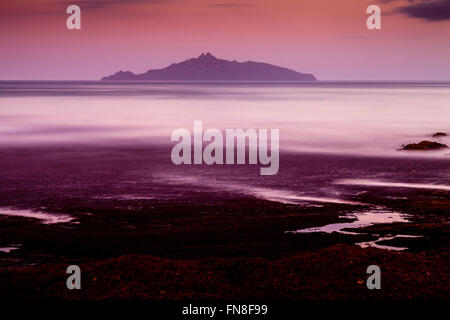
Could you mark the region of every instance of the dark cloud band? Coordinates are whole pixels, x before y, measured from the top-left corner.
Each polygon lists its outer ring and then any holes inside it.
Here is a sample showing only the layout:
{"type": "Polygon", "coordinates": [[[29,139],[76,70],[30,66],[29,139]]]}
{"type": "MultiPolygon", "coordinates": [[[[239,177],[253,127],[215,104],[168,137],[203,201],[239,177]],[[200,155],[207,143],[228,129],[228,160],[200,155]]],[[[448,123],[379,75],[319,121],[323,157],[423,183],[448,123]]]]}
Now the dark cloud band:
{"type": "Polygon", "coordinates": [[[403,6],[397,9],[397,12],[400,12],[406,14],[411,17],[424,19],[430,21],[439,21],[450,20],[450,0],[433,0],[429,1],[414,2],[411,5],[403,6]]]}

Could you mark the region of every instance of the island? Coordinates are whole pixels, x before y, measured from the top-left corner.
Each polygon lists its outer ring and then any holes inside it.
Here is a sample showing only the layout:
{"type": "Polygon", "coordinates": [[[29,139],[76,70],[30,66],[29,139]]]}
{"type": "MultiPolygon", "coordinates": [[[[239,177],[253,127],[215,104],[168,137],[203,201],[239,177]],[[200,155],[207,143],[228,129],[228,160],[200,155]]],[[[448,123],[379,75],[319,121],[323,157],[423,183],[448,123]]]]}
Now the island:
{"type": "Polygon", "coordinates": [[[175,63],[163,69],[153,69],[141,74],[135,74],[129,71],[121,71],[109,76],[103,77],[101,81],[253,81],[282,82],[317,81],[316,77],[312,74],[302,73],[289,69],[265,63],[249,61],[245,62],[230,61],[217,58],[209,53],[202,53],[199,57],[189,59],[179,63],[175,63]]]}

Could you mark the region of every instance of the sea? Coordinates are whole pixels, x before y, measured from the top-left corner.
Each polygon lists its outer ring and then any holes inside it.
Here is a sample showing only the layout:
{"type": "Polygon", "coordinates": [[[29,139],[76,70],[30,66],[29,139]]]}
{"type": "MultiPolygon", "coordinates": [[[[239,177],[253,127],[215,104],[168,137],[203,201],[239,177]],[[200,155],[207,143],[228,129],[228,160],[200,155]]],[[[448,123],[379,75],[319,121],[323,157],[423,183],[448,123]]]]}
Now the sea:
{"type": "MultiPolygon", "coordinates": [[[[366,205],[357,199],[359,194],[375,189],[385,198],[408,197],[410,189],[416,192],[434,190],[450,192],[450,149],[423,152],[399,150],[403,145],[428,140],[450,145],[450,82],[337,82],[289,83],[161,82],[49,81],[0,81],[0,179],[9,182],[0,185],[0,215],[41,219],[43,224],[77,222],[66,212],[48,212],[39,206],[39,185],[52,183],[52,193],[62,197],[85,196],[92,200],[114,198],[129,201],[147,199],[171,199],[193,201],[191,191],[195,190],[217,194],[248,196],[287,204],[317,206],[329,204],[366,205]],[[194,121],[202,121],[204,129],[280,129],[280,167],[277,175],[261,176],[259,172],[260,165],[173,165],[170,157],[172,131],[181,127],[193,131],[194,121]],[[32,156],[19,158],[10,156],[14,150],[33,150],[32,156]],[[145,159],[136,151],[147,148],[152,155],[145,159]],[[76,165],[58,168],[58,164],[73,161],[76,165]],[[102,149],[119,151],[98,156],[102,149]],[[431,137],[438,132],[445,132],[447,136],[431,137]],[[122,157],[124,150],[130,150],[126,158],[122,157]],[[46,156],[57,149],[60,153],[46,156]],[[122,159],[128,163],[117,164],[122,159]]],[[[368,209],[350,212],[348,217],[358,227],[379,223],[408,222],[408,213],[390,212],[372,204],[368,209]]],[[[294,227],[286,232],[339,232],[343,228],[333,225],[298,230],[294,227]]],[[[4,247],[13,251],[14,243],[4,247]]],[[[47,198],[48,190],[40,195],[47,198]]]]}

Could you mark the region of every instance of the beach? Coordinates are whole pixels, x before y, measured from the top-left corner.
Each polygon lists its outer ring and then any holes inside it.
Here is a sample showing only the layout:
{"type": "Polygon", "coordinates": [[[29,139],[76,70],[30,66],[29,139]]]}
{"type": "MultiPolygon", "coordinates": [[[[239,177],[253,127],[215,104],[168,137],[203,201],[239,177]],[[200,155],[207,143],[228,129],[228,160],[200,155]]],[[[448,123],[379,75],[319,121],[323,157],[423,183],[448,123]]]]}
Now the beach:
{"type": "Polygon", "coordinates": [[[400,144],[414,142],[444,128],[449,118],[447,103],[450,92],[449,85],[403,84],[351,85],[321,84],[315,86],[223,85],[162,85],[106,84],[2,83],[0,120],[3,124],[0,148],[0,296],[36,299],[305,299],[447,299],[450,285],[449,270],[450,159],[444,152],[398,152],[400,144]],[[180,127],[189,128],[195,119],[203,120],[210,128],[280,128],[280,169],[275,176],[260,176],[259,165],[174,165],[171,161],[170,131],[180,127]],[[83,272],[83,290],[68,291],[65,285],[67,265],[78,264],[83,272]],[[373,264],[381,266],[383,290],[368,291],[366,268],[373,264]],[[406,117],[405,92],[414,92],[414,107],[406,117]],[[383,91],[380,107],[364,104],[383,91]],[[426,102],[429,107],[426,111],[418,106],[426,102]],[[338,112],[345,112],[346,117],[336,118],[338,112]]]}

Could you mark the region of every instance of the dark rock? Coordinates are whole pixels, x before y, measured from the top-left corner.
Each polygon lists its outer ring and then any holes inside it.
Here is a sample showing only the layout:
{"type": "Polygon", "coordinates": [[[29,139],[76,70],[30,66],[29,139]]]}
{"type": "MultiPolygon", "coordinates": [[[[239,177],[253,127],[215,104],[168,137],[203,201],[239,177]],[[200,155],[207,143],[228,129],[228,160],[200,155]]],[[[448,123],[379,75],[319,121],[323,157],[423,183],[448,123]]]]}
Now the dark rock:
{"type": "Polygon", "coordinates": [[[447,134],[443,132],[438,132],[434,134],[433,135],[432,137],[436,138],[440,137],[444,137],[448,135],[447,134]]]}
{"type": "Polygon", "coordinates": [[[203,54],[198,57],[190,59],[179,63],[175,63],[163,69],[149,70],[142,74],[134,74],[128,71],[126,72],[121,71],[109,76],[101,78],[101,80],[114,80],[118,81],[127,80],[160,81],[317,81],[314,75],[303,73],[269,64],[249,61],[245,62],[229,61],[216,58],[210,53],[203,54]]]}
{"type": "Polygon", "coordinates": [[[346,244],[340,244],[312,252],[299,252],[291,256],[275,260],[262,257],[235,257],[226,259],[218,257],[205,259],[174,260],[148,255],[128,255],[88,262],[80,264],[85,285],[82,290],[67,290],[62,279],[66,277],[67,263],[49,264],[19,268],[0,269],[0,295],[3,299],[62,300],[157,300],[222,300],[226,299],[247,300],[274,300],[282,298],[288,301],[325,299],[332,300],[356,299],[361,300],[388,299],[399,300],[448,299],[449,282],[447,278],[450,253],[448,249],[427,254],[399,253],[372,248],[364,249],[346,244]],[[388,271],[382,277],[385,290],[366,290],[366,267],[375,262],[388,271]]]}
{"type": "Polygon", "coordinates": [[[416,143],[408,144],[401,148],[400,150],[424,151],[433,150],[438,150],[448,148],[448,146],[447,145],[436,142],[430,141],[421,141],[420,143],[416,143]]]}

